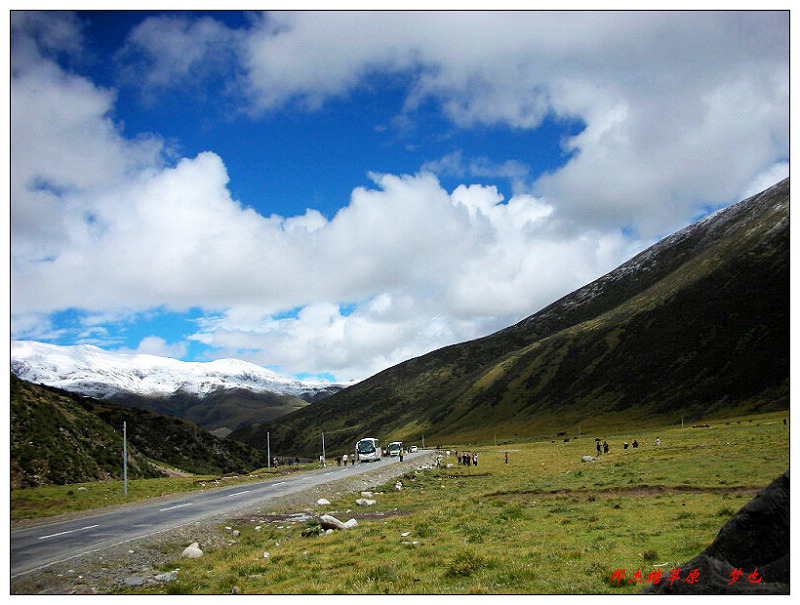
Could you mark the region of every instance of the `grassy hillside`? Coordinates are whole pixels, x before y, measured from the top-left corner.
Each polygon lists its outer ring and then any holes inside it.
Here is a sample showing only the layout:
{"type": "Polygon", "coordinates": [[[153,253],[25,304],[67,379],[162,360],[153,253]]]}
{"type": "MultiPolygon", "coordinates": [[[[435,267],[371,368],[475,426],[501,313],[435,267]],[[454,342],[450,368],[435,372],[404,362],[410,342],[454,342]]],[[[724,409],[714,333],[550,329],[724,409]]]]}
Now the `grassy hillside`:
{"type": "Polygon", "coordinates": [[[217,439],[190,422],[123,406],[21,381],[11,374],[11,489],[52,484],[62,484],[122,478],[122,424],[127,421],[128,453],[128,477],[132,479],[156,477],[165,475],[151,461],[193,473],[218,473],[249,470],[264,465],[263,454],[235,441],[217,439]]]}
{"type": "Polygon", "coordinates": [[[509,328],[485,338],[445,348],[400,364],[318,403],[272,422],[236,430],[230,436],[251,444],[262,443],[269,430],[274,451],[315,455],[324,430],[328,451],[350,449],[355,440],[368,434],[388,440],[420,441],[424,434],[427,444],[500,440],[529,435],[548,435],[592,428],[599,420],[629,427],[742,413],[788,409],[789,342],[789,180],[671,236],[614,271],[509,328]]]}
{"type": "Polygon", "coordinates": [[[113,401],[128,406],[185,419],[198,425],[207,430],[231,429],[257,421],[270,421],[280,416],[303,408],[308,405],[307,401],[295,396],[275,393],[255,393],[246,389],[220,389],[201,398],[196,395],[180,392],[166,398],[131,394],[118,395],[113,401]]]}

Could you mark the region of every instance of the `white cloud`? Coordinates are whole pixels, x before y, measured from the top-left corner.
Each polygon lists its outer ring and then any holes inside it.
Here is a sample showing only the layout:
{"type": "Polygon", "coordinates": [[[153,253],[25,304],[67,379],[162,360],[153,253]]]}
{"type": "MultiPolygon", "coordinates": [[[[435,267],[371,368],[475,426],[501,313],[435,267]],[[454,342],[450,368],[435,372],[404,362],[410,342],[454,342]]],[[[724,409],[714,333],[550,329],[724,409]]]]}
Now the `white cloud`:
{"type": "MultiPolygon", "coordinates": [[[[222,25],[205,18],[190,25],[171,16],[148,19],[130,37],[152,57],[160,57],[149,77],[180,82],[211,49],[224,44],[226,61],[239,60],[240,76],[232,90],[246,93],[253,111],[276,111],[289,104],[313,110],[368,83],[371,73],[404,74],[412,78],[401,122],[407,122],[421,103],[432,99],[458,127],[498,124],[520,129],[533,129],[548,115],[583,121],[585,130],[565,143],[573,153],[568,166],[538,180],[531,191],[550,198],[572,222],[612,226],[627,221],[646,237],[670,232],[696,214],[698,206],[727,204],[738,199],[757,176],[788,157],[788,12],[780,12],[442,12],[308,12],[255,15],[250,27],[226,32],[222,25]],[[179,57],[172,57],[169,48],[180,48],[179,57]]],[[[515,192],[523,192],[525,165],[505,165],[515,179],[515,192]]],[[[481,163],[472,163],[471,174],[480,175],[481,163]]]]}
{"type": "Polygon", "coordinates": [[[193,18],[187,15],[170,14],[166,16],[150,17],[144,20],[131,31],[124,46],[115,57],[120,66],[120,76],[123,81],[140,87],[146,99],[151,100],[168,89],[176,87],[201,89],[215,77],[232,69],[241,37],[240,33],[209,17],[193,18]]]}
{"type": "MultiPolygon", "coordinates": [[[[293,372],[334,372],[338,378],[362,378],[393,363],[449,343],[477,337],[531,313],[612,268],[661,235],[685,223],[698,207],[733,202],[754,187],[786,172],[788,152],[788,49],[785,14],[675,13],[500,13],[307,13],[271,15],[235,35],[214,21],[149,20],[132,34],[131,44],[152,62],[143,79],[154,88],[198,74],[214,48],[238,49],[246,76],[233,89],[246,90],[254,111],[276,111],[289,102],[315,110],[332,97],[345,95],[379,70],[416,76],[406,103],[407,119],[417,104],[433,98],[457,125],[498,124],[533,129],[547,113],[581,119],[587,128],[566,143],[575,154],[566,166],[532,184],[525,164],[448,157],[428,168],[473,175],[504,174],[515,179],[514,197],[505,201],[495,188],[474,183],[446,192],[434,174],[373,174],[374,188],[355,188],[347,205],[329,220],[314,208],[294,217],[263,216],[232,199],[224,159],[212,151],[176,161],[158,138],[127,140],[112,119],[115,93],[62,70],[49,58],[54,52],[78,52],[59,37],[45,50],[17,23],[12,84],[12,305],[15,334],[47,334],[46,314],[73,307],[102,314],[196,307],[212,312],[192,338],[218,348],[220,356],[248,349],[251,360],[293,372]],[[273,320],[276,313],[297,308],[297,314],[273,320]],[[622,235],[623,227],[641,235],[637,241],[622,235]],[[344,313],[339,303],[356,305],[344,313]]],[[[176,352],[157,336],[143,340],[141,350],[176,352]]]]}
{"type": "Polygon", "coordinates": [[[186,343],[182,343],[168,344],[166,340],[160,337],[151,335],[142,339],[135,350],[122,347],[116,350],[121,353],[154,355],[166,357],[180,358],[186,354],[188,348],[186,343]]]}

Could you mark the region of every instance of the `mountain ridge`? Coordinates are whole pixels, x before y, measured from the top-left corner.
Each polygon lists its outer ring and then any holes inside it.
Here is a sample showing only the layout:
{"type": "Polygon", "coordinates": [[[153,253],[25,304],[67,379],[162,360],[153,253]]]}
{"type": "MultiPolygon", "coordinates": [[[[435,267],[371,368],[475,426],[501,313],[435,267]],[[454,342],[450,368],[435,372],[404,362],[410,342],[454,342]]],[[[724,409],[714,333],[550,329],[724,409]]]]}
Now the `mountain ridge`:
{"type": "Polygon", "coordinates": [[[266,368],[239,359],[223,359],[207,362],[188,362],[152,355],[111,352],[92,345],[61,346],[33,341],[11,341],[11,371],[21,379],[101,399],[113,400],[135,407],[188,419],[209,430],[224,432],[243,424],[270,419],[295,410],[345,388],[344,384],[317,381],[288,379],[266,368]]]}

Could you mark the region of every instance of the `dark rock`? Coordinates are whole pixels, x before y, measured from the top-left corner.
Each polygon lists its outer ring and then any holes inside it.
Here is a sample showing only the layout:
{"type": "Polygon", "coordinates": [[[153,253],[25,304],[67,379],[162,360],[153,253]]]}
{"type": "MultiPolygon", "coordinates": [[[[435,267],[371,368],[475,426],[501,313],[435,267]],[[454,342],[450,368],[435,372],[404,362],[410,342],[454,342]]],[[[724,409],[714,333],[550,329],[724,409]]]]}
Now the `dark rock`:
{"type": "Polygon", "coordinates": [[[710,546],[692,560],[680,566],[682,579],[671,584],[665,580],[647,586],[641,593],[651,594],[789,594],[790,583],[789,546],[790,542],[789,519],[789,470],[761,491],[730,518],[723,526],[710,546]],[[698,580],[693,583],[684,582],[683,578],[694,569],[699,570],[698,580]],[[748,576],[755,571],[760,582],[751,582],[748,576]],[[740,570],[741,574],[736,581],[732,581],[734,570],[740,570]]]}

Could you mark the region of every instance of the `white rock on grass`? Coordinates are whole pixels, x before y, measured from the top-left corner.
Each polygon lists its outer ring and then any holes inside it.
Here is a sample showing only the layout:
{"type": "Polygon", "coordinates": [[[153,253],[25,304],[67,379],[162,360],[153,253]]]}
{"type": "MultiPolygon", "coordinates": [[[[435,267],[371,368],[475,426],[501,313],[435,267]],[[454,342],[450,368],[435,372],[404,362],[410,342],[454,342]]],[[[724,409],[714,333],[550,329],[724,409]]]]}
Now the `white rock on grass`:
{"type": "Polygon", "coordinates": [[[590,456],[586,455],[588,456],[583,456],[581,459],[582,462],[593,462],[595,459],[591,456],[590,456]]]}
{"type": "Polygon", "coordinates": [[[326,506],[331,504],[330,501],[324,498],[321,498],[317,500],[317,505],[326,506]]]}
{"type": "Polygon", "coordinates": [[[376,504],[376,500],[369,499],[363,498],[361,498],[356,500],[356,504],[360,506],[371,506],[375,504],[376,504]]]}
{"type": "Polygon", "coordinates": [[[187,558],[193,558],[191,559],[199,558],[203,556],[203,551],[199,547],[199,542],[194,542],[185,548],[181,556],[187,558]]]}
{"type": "Polygon", "coordinates": [[[322,515],[320,518],[320,525],[323,529],[328,530],[340,529],[341,530],[348,529],[357,526],[357,522],[355,519],[351,519],[346,522],[341,521],[331,515],[322,515]]]}

